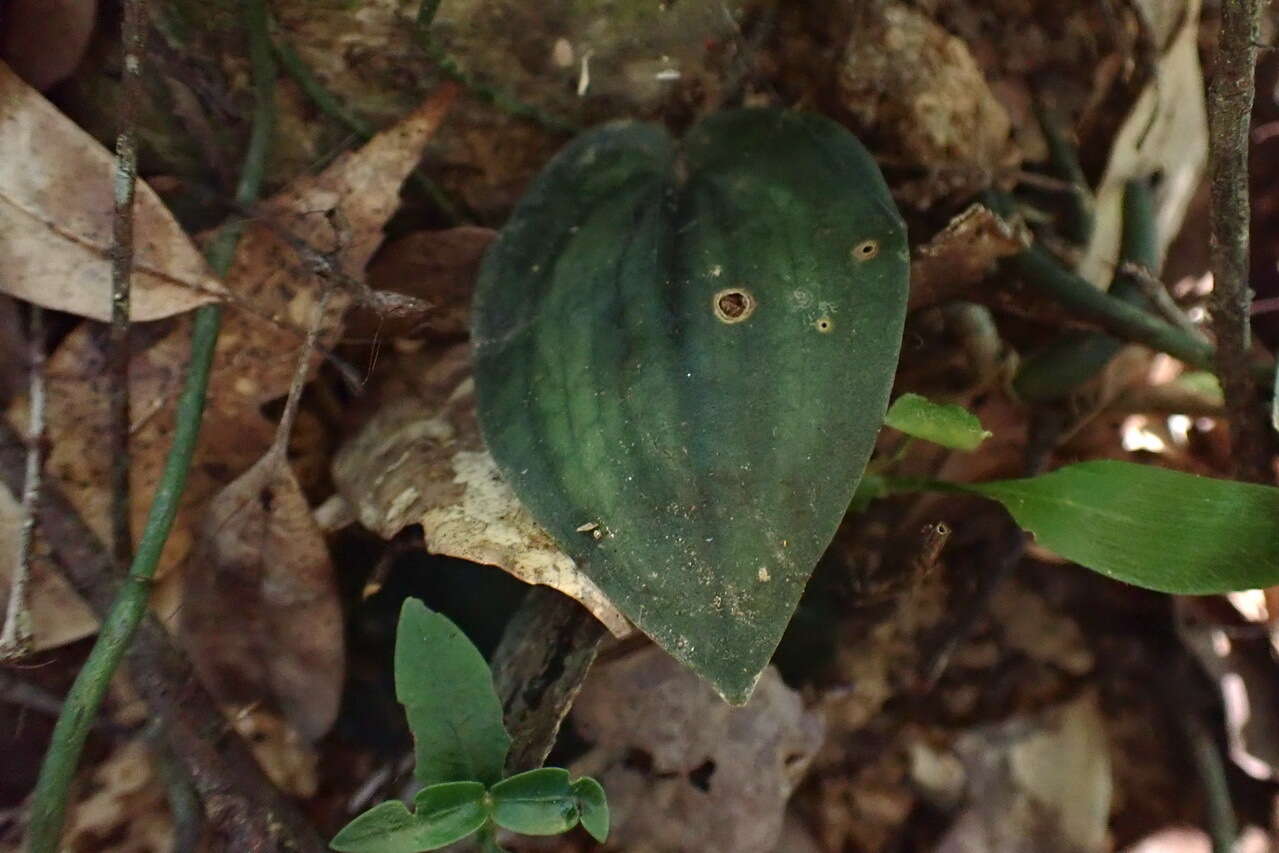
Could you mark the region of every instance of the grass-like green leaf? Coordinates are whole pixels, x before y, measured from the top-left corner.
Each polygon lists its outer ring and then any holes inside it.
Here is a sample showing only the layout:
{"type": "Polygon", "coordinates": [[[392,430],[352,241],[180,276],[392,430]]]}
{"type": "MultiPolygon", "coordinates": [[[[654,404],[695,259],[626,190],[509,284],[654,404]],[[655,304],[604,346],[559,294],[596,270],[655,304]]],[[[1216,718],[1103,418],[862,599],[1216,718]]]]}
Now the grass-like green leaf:
{"type": "Polygon", "coordinates": [[[1068,559],[1107,576],[1142,587],[1177,594],[1213,594],[1279,584],[1279,488],[1201,477],[1151,466],[1115,461],[1095,461],[1072,465],[1043,476],[960,487],[1002,502],[1020,526],[1033,533],[1038,543],[1068,559]]]}
{"type": "Polygon", "coordinates": [[[514,832],[529,835],[553,835],[568,831],[579,821],[578,802],[570,782],[568,771],[561,768],[541,768],[509,777],[491,788],[493,821],[498,825],[514,832]]]}
{"type": "Polygon", "coordinates": [[[409,598],[402,608],[395,651],[395,675],[397,696],[406,709],[409,725],[416,741],[416,776],[427,787],[444,782],[473,781],[491,785],[500,779],[510,739],[503,726],[501,704],[495,692],[488,664],[463,632],[447,618],[429,610],[419,601],[409,598]]]}
{"type": "Polygon", "coordinates": [[[576,799],[581,823],[585,830],[598,842],[604,843],[608,836],[610,824],[610,815],[604,790],[598,781],[588,776],[572,782],[571,788],[576,799]]]}
{"type": "Polygon", "coordinates": [[[967,451],[976,449],[991,433],[985,430],[977,417],[961,406],[954,404],[937,404],[915,393],[906,393],[897,398],[892,404],[884,419],[885,424],[912,436],[950,448],[967,451]]]}

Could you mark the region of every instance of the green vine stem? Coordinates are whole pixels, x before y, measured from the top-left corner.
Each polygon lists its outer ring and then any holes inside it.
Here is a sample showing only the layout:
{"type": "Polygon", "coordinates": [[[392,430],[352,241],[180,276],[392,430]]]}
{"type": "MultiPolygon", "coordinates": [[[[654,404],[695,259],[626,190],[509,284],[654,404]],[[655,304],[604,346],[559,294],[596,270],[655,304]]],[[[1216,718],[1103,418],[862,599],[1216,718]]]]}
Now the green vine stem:
{"type": "MultiPolygon", "coordinates": [[[[374,128],[339,102],[337,98],[326,89],[311,69],[288,41],[277,35],[273,42],[274,49],[281,65],[320,111],[332,117],[363,141],[371,139],[375,132],[374,128]]],[[[452,225],[467,224],[468,218],[439,186],[418,169],[414,169],[409,180],[429,198],[452,225]]]]}
{"type": "MultiPolygon", "coordinates": [[[[1141,344],[1171,355],[1188,364],[1210,372],[1214,370],[1215,348],[1210,344],[1136,306],[1103,292],[1081,277],[1065,269],[1044,247],[1034,244],[1004,263],[1029,286],[1039,289],[1079,317],[1095,323],[1118,338],[1141,344]]],[[[1002,217],[1010,217],[1015,209],[1008,194],[992,191],[985,194],[984,203],[1002,217]]],[[[1274,368],[1272,364],[1255,364],[1252,369],[1257,376],[1269,379],[1274,368]]]]}
{"type": "MultiPolygon", "coordinates": [[[[1014,390],[1024,400],[1048,400],[1065,396],[1097,375],[1124,346],[1124,342],[1104,332],[1083,331],[1066,333],[1025,359],[1014,381],[1014,390]]],[[[1153,269],[1157,263],[1157,235],[1152,194],[1146,181],[1130,181],[1125,188],[1121,248],[1121,265],[1108,292],[1112,297],[1140,308],[1149,307],[1144,290],[1132,275],[1122,270],[1129,264],[1135,264],[1144,269],[1153,269]]]]}
{"type": "MultiPolygon", "coordinates": [[[[221,320],[221,305],[202,306],[195,313],[187,378],[178,403],[174,438],[130,570],[101,627],[93,648],[67,695],[39,775],[33,797],[27,844],[30,853],[55,853],[64,826],[69,790],[87,736],[98,714],[108,685],[148,607],[152,578],[175,519],[198,438],[213,357],[221,320]]],[[[236,197],[241,206],[253,205],[259,195],[274,122],[273,96],[275,79],[264,0],[243,0],[247,26],[256,100],[252,132],[236,197]]],[[[230,267],[244,222],[237,221],[223,228],[206,251],[213,272],[224,277],[230,267]]]]}

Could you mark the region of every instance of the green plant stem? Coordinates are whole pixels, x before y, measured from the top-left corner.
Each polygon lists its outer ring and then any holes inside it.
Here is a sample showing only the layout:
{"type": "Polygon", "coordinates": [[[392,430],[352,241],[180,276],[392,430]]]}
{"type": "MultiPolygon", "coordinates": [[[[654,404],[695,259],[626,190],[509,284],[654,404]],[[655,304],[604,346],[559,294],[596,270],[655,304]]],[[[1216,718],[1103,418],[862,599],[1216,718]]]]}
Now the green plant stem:
{"type": "Polygon", "coordinates": [[[1075,147],[1062,132],[1060,117],[1040,96],[1034,99],[1035,114],[1046,142],[1052,166],[1060,178],[1069,182],[1072,187],[1070,207],[1067,216],[1065,231],[1070,240],[1080,246],[1086,246],[1091,240],[1095,222],[1092,199],[1087,179],[1079,162],[1075,147]]]}
{"type": "MultiPolygon", "coordinates": [[[[1124,342],[1104,332],[1084,331],[1066,333],[1024,361],[1014,382],[1014,389],[1025,400],[1048,400],[1065,396],[1097,375],[1124,346],[1124,342]]],[[[1134,277],[1122,271],[1124,264],[1133,263],[1150,270],[1157,264],[1157,232],[1151,191],[1146,181],[1130,181],[1125,190],[1120,272],[1116,274],[1108,293],[1115,298],[1139,308],[1149,308],[1144,290],[1134,277]]]]}
{"type": "MultiPolygon", "coordinates": [[[[67,695],[36,783],[27,838],[28,853],[56,853],[63,828],[69,791],[89,729],[96,718],[111,679],[148,609],[152,578],[176,516],[198,438],[221,317],[220,305],[205,305],[195,312],[187,377],[177,407],[173,441],[130,570],[102,624],[95,645],[67,695]]],[[[271,55],[264,0],[243,0],[249,35],[256,101],[252,132],[236,197],[238,203],[251,206],[260,191],[274,120],[273,96],[275,73],[271,55]]],[[[244,222],[235,222],[221,230],[206,253],[215,273],[224,277],[229,269],[244,222]]]]}
{"type": "Polygon", "coordinates": [[[532,121],[555,133],[574,134],[581,129],[578,125],[523,102],[504,90],[483,82],[466,70],[438,44],[430,32],[429,25],[433,20],[440,4],[439,0],[423,0],[414,27],[415,40],[428,58],[432,60],[443,74],[463,86],[474,96],[511,115],[532,121]]]}
{"type": "MultiPolygon", "coordinates": [[[[373,127],[343,106],[324,86],[294,48],[284,38],[275,38],[273,42],[274,49],[282,67],[321,111],[331,116],[363,141],[371,139],[375,133],[373,127]]],[[[452,225],[467,223],[468,219],[441,188],[418,169],[414,169],[409,178],[431,200],[452,225]]]]}
{"type": "MultiPolygon", "coordinates": [[[[1065,307],[1081,317],[1095,323],[1117,337],[1148,346],[1155,350],[1167,353],[1193,366],[1209,371],[1214,371],[1215,349],[1212,344],[1194,337],[1183,330],[1136,307],[1099,290],[1080,276],[1063,268],[1053,256],[1040,246],[1034,245],[1004,262],[1029,285],[1043,291],[1065,307]]],[[[1005,193],[988,192],[983,202],[999,215],[1006,218],[1013,213],[1013,202],[1005,193]]],[[[1269,379],[1274,365],[1252,365],[1253,375],[1269,379]]]]}

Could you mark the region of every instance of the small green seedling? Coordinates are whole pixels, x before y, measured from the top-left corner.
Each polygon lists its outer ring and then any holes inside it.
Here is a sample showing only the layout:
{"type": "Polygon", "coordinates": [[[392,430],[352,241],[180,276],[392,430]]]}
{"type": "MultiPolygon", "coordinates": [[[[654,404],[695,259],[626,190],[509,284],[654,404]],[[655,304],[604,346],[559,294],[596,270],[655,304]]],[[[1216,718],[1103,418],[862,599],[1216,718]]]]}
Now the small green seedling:
{"type": "Polygon", "coordinates": [[[609,831],[609,812],[602,786],[589,777],[571,780],[568,771],[560,768],[542,768],[503,778],[503,768],[511,740],[502,723],[502,710],[486,661],[461,630],[443,615],[430,611],[419,600],[407,599],[401,611],[395,651],[396,694],[404,706],[416,744],[416,778],[425,786],[415,798],[413,813],[399,800],[379,804],[352,820],[331,842],[332,849],[352,853],[415,853],[439,849],[476,834],[486,853],[502,850],[495,841],[498,827],[526,835],[557,835],[580,824],[592,837],[603,843],[609,831]]]}

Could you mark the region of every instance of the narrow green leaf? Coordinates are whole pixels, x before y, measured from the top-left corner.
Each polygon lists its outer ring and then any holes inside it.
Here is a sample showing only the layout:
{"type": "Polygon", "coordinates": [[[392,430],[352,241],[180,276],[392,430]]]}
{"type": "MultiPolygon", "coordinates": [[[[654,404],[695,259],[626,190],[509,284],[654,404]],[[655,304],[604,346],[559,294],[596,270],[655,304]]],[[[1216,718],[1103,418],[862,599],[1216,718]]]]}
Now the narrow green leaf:
{"type": "Polygon", "coordinates": [[[1279,584],[1279,488],[1200,477],[1151,466],[1115,461],[1095,461],[1069,466],[1043,476],[959,487],[1001,502],[1021,526],[1034,534],[1038,543],[1083,566],[1113,578],[1150,589],[1179,594],[1213,594],[1279,584]]]}
{"type": "Polygon", "coordinates": [[[897,398],[892,404],[884,419],[885,424],[909,435],[947,447],[970,452],[978,447],[984,439],[990,437],[991,433],[983,428],[979,419],[963,407],[955,404],[937,404],[915,393],[906,393],[897,398]]]}
{"type": "Polygon", "coordinates": [[[579,820],[577,801],[569,780],[569,772],[560,768],[540,768],[507,778],[490,789],[493,802],[492,820],[503,828],[526,835],[555,835],[573,828],[579,820]]]}
{"type": "Polygon", "coordinates": [[[419,601],[409,598],[402,607],[395,652],[396,695],[405,707],[416,744],[416,777],[427,787],[442,782],[475,781],[490,785],[500,779],[510,739],[503,726],[501,704],[495,692],[488,664],[462,631],[447,618],[429,610],[419,601]]]}
{"type": "Polygon", "coordinates": [[[598,781],[589,777],[583,777],[572,783],[572,790],[576,799],[581,823],[587,832],[598,842],[604,843],[608,836],[610,824],[610,815],[604,790],[598,781]]]}
{"type": "Polygon", "coordinates": [[[420,839],[421,827],[402,802],[395,800],[379,804],[358,816],[343,828],[329,843],[333,850],[345,853],[417,853],[425,849],[420,839]]]}
{"type": "Polygon", "coordinates": [[[415,799],[415,818],[430,829],[431,846],[423,849],[435,849],[451,844],[468,836],[483,826],[488,821],[488,811],[484,799],[486,791],[485,786],[478,782],[452,782],[433,785],[421,790],[415,799]]]}

